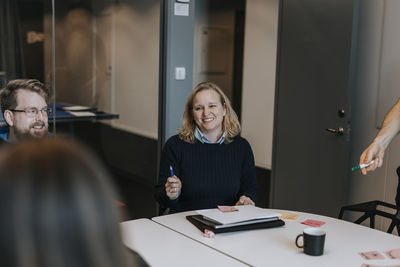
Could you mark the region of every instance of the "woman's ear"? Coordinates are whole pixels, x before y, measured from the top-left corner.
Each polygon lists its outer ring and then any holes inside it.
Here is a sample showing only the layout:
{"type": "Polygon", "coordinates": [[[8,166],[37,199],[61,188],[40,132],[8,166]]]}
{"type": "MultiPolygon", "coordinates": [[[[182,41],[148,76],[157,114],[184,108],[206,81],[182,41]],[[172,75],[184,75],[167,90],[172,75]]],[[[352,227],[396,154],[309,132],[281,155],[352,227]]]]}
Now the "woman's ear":
{"type": "Polygon", "coordinates": [[[10,110],[6,110],[3,115],[4,115],[4,118],[7,123],[9,126],[13,126],[14,122],[14,115],[10,110]]]}

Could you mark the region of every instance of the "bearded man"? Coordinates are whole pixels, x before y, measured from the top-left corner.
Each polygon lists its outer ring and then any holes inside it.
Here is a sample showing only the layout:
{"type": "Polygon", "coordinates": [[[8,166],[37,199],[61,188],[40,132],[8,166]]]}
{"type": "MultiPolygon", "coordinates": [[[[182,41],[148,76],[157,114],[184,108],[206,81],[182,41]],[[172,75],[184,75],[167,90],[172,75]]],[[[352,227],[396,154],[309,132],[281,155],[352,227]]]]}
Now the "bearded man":
{"type": "Polygon", "coordinates": [[[33,79],[17,79],[9,82],[0,92],[0,99],[1,109],[5,120],[8,126],[8,131],[0,133],[0,142],[15,143],[30,139],[40,139],[48,136],[48,116],[51,111],[48,107],[47,102],[49,95],[49,90],[44,84],[37,80],[33,79]]]}

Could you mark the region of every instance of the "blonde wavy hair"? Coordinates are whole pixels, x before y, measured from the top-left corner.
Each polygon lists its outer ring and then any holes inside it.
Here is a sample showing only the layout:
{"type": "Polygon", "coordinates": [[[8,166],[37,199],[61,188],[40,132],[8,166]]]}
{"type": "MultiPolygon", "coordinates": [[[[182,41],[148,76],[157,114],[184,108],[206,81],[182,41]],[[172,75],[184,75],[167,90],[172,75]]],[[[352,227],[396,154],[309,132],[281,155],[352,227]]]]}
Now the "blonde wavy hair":
{"type": "Polygon", "coordinates": [[[193,113],[193,102],[196,95],[200,92],[206,90],[214,90],[220,97],[221,104],[226,108],[226,113],[223,119],[222,125],[222,129],[225,134],[225,143],[229,143],[232,142],[234,137],[240,134],[241,130],[240,123],[236,114],[231,105],[229,100],[220,88],[216,84],[209,82],[202,82],[194,88],[189,96],[184,110],[182,128],[179,129],[179,138],[189,143],[193,143],[196,141],[195,132],[196,122],[195,124],[193,113]]]}

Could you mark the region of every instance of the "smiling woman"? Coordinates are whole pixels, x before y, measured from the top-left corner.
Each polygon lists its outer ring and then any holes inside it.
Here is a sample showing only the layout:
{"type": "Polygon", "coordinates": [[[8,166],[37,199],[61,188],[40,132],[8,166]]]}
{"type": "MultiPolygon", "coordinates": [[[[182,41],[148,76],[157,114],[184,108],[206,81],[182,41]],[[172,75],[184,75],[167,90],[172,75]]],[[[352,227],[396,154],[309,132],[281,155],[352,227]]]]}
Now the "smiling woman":
{"type": "MultiPolygon", "coordinates": [[[[221,131],[214,131],[221,135],[225,133],[225,139],[228,144],[232,138],[240,134],[241,129],[240,124],[237,116],[230,103],[228,98],[216,84],[208,82],[204,82],[197,85],[189,96],[185,108],[183,116],[183,125],[180,131],[179,137],[183,140],[190,143],[194,143],[196,140],[195,134],[196,126],[200,127],[200,130],[205,131],[201,127],[207,125],[202,125],[201,121],[196,121],[197,115],[202,116],[201,110],[207,107],[207,110],[212,110],[214,113],[219,107],[223,107],[223,112],[222,120],[219,124],[220,128],[216,127],[221,131]]],[[[215,117],[215,114],[210,115],[215,117]]]]}
{"type": "Polygon", "coordinates": [[[193,114],[194,120],[199,129],[210,142],[215,142],[221,137],[222,129],[222,125],[223,119],[226,113],[225,103],[222,103],[221,98],[216,91],[208,89],[197,92],[193,100],[193,114]]]}
{"type": "Polygon", "coordinates": [[[179,134],[172,137],[166,142],[161,156],[159,180],[156,190],[156,198],[162,207],[169,208],[171,213],[189,210],[211,208],[215,208],[219,205],[254,205],[258,191],[258,186],[255,174],[254,157],[249,143],[243,138],[239,136],[240,130],[240,124],[234,111],[228,99],[219,87],[215,84],[206,82],[198,85],[194,88],[186,104],[183,119],[183,124],[179,134]]]}

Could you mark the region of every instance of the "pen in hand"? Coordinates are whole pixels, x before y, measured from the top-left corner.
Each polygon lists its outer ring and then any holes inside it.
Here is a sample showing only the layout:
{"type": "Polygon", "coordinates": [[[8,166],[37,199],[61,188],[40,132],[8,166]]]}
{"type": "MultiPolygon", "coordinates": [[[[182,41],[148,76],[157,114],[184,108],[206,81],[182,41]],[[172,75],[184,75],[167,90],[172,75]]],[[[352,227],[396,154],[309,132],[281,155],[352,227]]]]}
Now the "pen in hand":
{"type": "Polygon", "coordinates": [[[179,197],[181,189],[181,184],[180,179],[175,176],[174,173],[172,166],[170,166],[170,173],[171,177],[168,177],[166,185],[166,189],[167,195],[170,199],[175,199],[179,197]]]}
{"type": "Polygon", "coordinates": [[[167,180],[167,182],[174,184],[178,181],[176,180],[178,179],[174,178],[175,177],[173,169],[171,165],[170,166],[170,176],[167,180]]]}
{"type": "Polygon", "coordinates": [[[369,166],[374,163],[374,160],[373,160],[368,163],[361,164],[357,166],[353,167],[352,168],[351,170],[353,171],[368,167],[369,166]]]}

